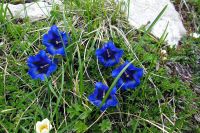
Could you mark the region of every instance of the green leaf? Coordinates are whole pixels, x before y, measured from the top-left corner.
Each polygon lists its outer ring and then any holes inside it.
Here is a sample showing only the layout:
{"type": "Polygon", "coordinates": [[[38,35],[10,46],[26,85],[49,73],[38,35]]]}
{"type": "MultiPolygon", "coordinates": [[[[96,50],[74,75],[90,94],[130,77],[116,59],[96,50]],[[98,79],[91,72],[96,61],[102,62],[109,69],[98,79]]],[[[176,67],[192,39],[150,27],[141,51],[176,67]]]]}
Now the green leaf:
{"type": "Polygon", "coordinates": [[[67,111],[69,114],[69,116],[71,119],[77,116],[79,116],[83,111],[84,113],[84,108],[80,105],[78,104],[76,104],[74,105],[67,110],[67,111]]]}
{"type": "Polygon", "coordinates": [[[74,128],[76,132],[80,133],[84,132],[87,128],[89,126],[85,125],[86,124],[81,121],[79,121],[75,124],[75,128],[74,128]]]}
{"type": "Polygon", "coordinates": [[[84,111],[83,107],[81,105],[77,104],[76,104],[73,106],[77,112],[79,112],[84,111]]]}
{"type": "Polygon", "coordinates": [[[109,119],[105,119],[107,120],[103,120],[101,124],[99,125],[101,129],[102,132],[105,132],[111,130],[112,124],[109,119]]]}
{"type": "Polygon", "coordinates": [[[90,110],[88,111],[83,112],[80,116],[80,119],[84,120],[85,119],[90,115],[91,111],[90,110]]]}
{"type": "Polygon", "coordinates": [[[139,120],[133,120],[132,119],[131,124],[133,130],[132,133],[136,133],[137,128],[139,124],[139,120]]]}
{"type": "Polygon", "coordinates": [[[66,111],[69,113],[69,116],[71,119],[75,117],[76,116],[80,115],[80,112],[77,112],[74,108],[70,108],[66,111]]]}

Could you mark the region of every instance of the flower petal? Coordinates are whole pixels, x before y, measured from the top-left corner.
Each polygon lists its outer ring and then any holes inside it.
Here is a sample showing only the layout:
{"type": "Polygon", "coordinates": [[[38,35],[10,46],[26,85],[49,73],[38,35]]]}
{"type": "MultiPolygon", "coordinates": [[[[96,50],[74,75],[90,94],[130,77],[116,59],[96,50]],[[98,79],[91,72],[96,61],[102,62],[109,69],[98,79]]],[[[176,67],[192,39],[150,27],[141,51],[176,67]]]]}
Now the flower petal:
{"type": "Polygon", "coordinates": [[[47,74],[47,77],[51,75],[50,74],[54,72],[55,70],[56,72],[57,66],[57,65],[53,63],[49,66],[46,76],[47,74]]]}
{"type": "MultiPolygon", "coordinates": [[[[97,82],[95,85],[95,89],[93,93],[88,97],[89,101],[94,105],[98,107],[100,107],[101,104],[103,99],[103,95],[102,94],[102,99],[99,99],[99,95],[101,95],[101,93],[107,94],[106,93],[108,90],[109,89],[108,86],[107,86],[104,84],[100,82],[97,82]]],[[[114,100],[110,99],[110,96],[111,98],[115,98],[115,94],[117,89],[116,88],[115,86],[111,92],[110,91],[109,97],[108,101],[107,99],[106,101],[102,106],[100,109],[102,111],[103,111],[109,107],[111,106],[115,106],[116,101],[117,100],[113,99],[114,100]],[[109,104],[106,103],[108,102],[109,104]]]]}
{"type": "Polygon", "coordinates": [[[56,49],[52,46],[50,46],[46,48],[46,52],[47,51],[52,55],[56,55],[57,54],[56,49]]]}
{"type": "Polygon", "coordinates": [[[96,94],[98,93],[92,93],[88,98],[90,102],[94,102],[96,99],[97,95],[96,94]]]}
{"type": "Polygon", "coordinates": [[[109,106],[116,106],[118,103],[117,98],[114,96],[111,97],[113,98],[108,99],[106,103],[108,107],[109,106]]]}
{"type": "Polygon", "coordinates": [[[45,80],[45,78],[50,76],[50,74],[56,70],[57,66],[52,59],[48,57],[45,51],[41,50],[38,54],[34,56],[30,56],[27,60],[27,64],[29,68],[28,73],[31,77],[33,79],[39,79],[43,81],[45,80]]]}
{"type": "Polygon", "coordinates": [[[49,39],[50,41],[48,34],[45,34],[43,35],[42,44],[48,47],[49,46],[51,46],[51,43],[48,42],[50,42],[49,39]]]}
{"type": "Polygon", "coordinates": [[[50,122],[46,117],[43,121],[42,119],[42,123],[48,125],[48,129],[51,130],[52,128],[52,126],[50,122]]]}
{"type": "Polygon", "coordinates": [[[116,47],[112,41],[108,41],[110,42],[107,42],[107,47],[112,51],[119,51],[118,47],[117,49],[116,47]]]}
{"type": "Polygon", "coordinates": [[[95,55],[96,53],[97,58],[101,64],[105,66],[106,67],[110,67],[116,65],[118,62],[119,64],[120,59],[122,56],[123,55],[123,51],[115,47],[114,43],[112,41],[108,41],[108,42],[104,44],[102,48],[98,49],[97,48],[95,55]]]}
{"type": "Polygon", "coordinates": [[[65,52],[65,48],[63,47],[61,48],[60,48],[55,52],[59,55],[65,56],[66,55],[65,52]]]}
{"type": "Polygon", "coordinates": [[[139,78],[141,78],[143,75],[143,69],[141,68],[137,68],[137,71],[135,75],[139,78]]]}
{"type": "Polygon", "coordinates": [[[57,35],[55,36],[60,36],[61,34],[57,26],[55,25],[53,25],[50,30],[54,35],[54,36],[57,35]]]}
{"type": "Polygon", "coordinates": [[[126,87],[124,82],[120,77],[117,83],[117,87],[120,89],[126,90],[126,87]]]}
{"type": "Polygon", "coordinates": [[[28,71],[28,73],[31,77],[33,79],[37,79],[37,68],[30,68],[28,71]]]}
{"type": "Polygon", "coordinates": [[[105,67],[108,67],[113,66],[118,63],[116,61],[115,59],[109,59],[111,60],[107,60],[104,64],[105,67]]]}
{"type": "Polygon", "coordinates": [[[68,42],[68,37],[66,33],[67,32],[61,32],[62,40],[64,43],[65,46],[68,42]]]}
{"type": "Polygon", "coordinates": [[[102,56],[98,56],[97,58],[100,63],[104,65],[105,65],[105,61],[106,62],[104,58],[102,56]]]}
{"type": "Polygon", "coordinates": [[[105,111],[108,107],[105,103],[100,109],[101,111],[105,111]]]}
{"type": "Polygon", "coordinates": [[[119,63],[120,59],[121,58],[123,54],[123,50],[119,50],[115,55],[116,62],[119,63]]]}
{"type": "MultiPolygon", "coordinates": [[[[121,76],[117,82],[117,87],[123,89],[121,90],[134,89],[140,84],[140,79],[143,75],[143,70],[142,68],[138,68],[136,67],[132,64],[131,63],[127,69],[126,70],[126,74],[127,72],[129,76],[130,75],[128,78],[121,76]]],[[[114,70],[112,72],[112,77],[116,78],[118,75],[129,62],[130,61],[126,61],[125,63],[114,70]]]]}
{"type": "Polygon", "coordinates": [[[129,81],[125,83],[126,89],[135,89],[137,87],[138,83],[134,81],[129,81]]]}
{"type": "Polygon", "coordinates": [[[31,68],[32,68],[36,66],[31,62],[35,62],[39,61],[39,58],[32,56],[30,56],[27,60],[27,65],[31,68]]]}
{"type": "Polygon", "coordinates": [[[114,70],[112,72],[112,77],[114,77],[114,78],[118,76],[118,75],[122,70],[124,67],[124,65],[122,65],[120,66],[114,70]]]}
{"type": "Polygon", "coordinates": [[[46,74],[38,74],[37,77],[39,79],[42,81],[45,81],[45,78],[48,77],[44,75],[46,74]]]}
{"type": "Polygon", "coordinates": [[[60,31],[58,27],[55,25],[53,25],[48,32],[48,34],[45,34],[43,37],[42,43],[46,46],[46,50],[52,55],[61,55],[65,56],[65,47],[67,46],[68,42],[68,37],[66,33],[67,32],[64,32],[60,31]]]}
{"type": "Polygon", "coordinates": [[[98,89],[107,91],[108,89],[108,87],[101,82],[98,82],[95,84],[95,88],[98,89]]]}
{"type": "Polygon", "coordinates": [[[103,102],[99,100],[95,100],[94,102],[93,100],[93,104],[98,107],[100,107],[101,103],[103,102]]]}
{"type": "Polygon", "coordinates": [[[101,49],[97,49],[95,53],[96,53],[96,56],[102,56],[102,55],[104,52],[105,51],[101,49]]]}
{"type": "Polygon", "coordinates": [[[49,133],[49,130],[47,129],[43,129],[41,133],[49,133]]]}
{"type": "Polygon", "coordinates": [[[35,128],[36,132],[36,133],[40,133],[40,128],[42,124],[42,122],[38,121],[36,124],[35,128]]]}
{"type": "Polygon", "coordinates": [[[117,91],[116,85],[112,90],[111,89],[110,95],[115,95],[117,91]]]}

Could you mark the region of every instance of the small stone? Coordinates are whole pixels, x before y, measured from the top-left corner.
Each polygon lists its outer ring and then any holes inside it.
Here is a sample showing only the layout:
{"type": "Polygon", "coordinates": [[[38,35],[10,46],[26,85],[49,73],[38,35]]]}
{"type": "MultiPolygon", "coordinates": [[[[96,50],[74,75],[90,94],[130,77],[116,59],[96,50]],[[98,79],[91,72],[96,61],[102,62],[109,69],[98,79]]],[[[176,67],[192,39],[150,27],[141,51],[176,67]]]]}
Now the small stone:
{"type": "Polygon", "coordinates": [[[189,35],[192,36],[194,38],[200,38],[200,34],[196,33],[193,33],[189,35]]]}
{"type": "Polygon", "coordinates": [[[165,50],[161,50],[161,55],[167,55],[167,51],[165,50]]]}
{"type": "Polygon", "coordinates": [[[200,114],[196,114],[194,117],[197,122],[200,122],[200,114]]]}
{"type": "Polygon", "coordinates": [[[3,46],[4,42],[0,42],[0,47],[3,46]]]}
{"type": "Polygon", "coordinates": [[[194,89],[196,93],[200,94],[200,86],[195,86],[194,89]]]}

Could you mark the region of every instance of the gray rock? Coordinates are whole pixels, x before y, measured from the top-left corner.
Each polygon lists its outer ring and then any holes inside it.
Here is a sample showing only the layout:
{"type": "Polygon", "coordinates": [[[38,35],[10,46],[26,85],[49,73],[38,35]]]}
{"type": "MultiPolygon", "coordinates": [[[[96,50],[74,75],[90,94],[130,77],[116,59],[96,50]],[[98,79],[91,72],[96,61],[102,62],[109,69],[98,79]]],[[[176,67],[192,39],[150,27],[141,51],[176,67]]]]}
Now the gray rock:
{"type": "Polygon", "coordinates": [[[195,116],[194,117],[197,122],[200,122],[200,114],[195,114],[195,116]]]}
{"type": "Polygon", "coordinates": [[[152,34],[158,38],[160,38],[167,27],[167,31],[168,35],[166,39],[167,43],[171,46],[178,45],[179,42],[181,38],[185,35],[186,35],[186,30],[184,27],[180,17],[174,6],[170,1],[171,0],[130,0],[129,4],[128,3],[129,0],[115,0],[118,2],[120,1],[122,2],[124,1],[124,5],[123,7],[126,12],[128,16],[128,20],[130,24],[131,25],[136,28],[140,28],[142,26],[147,25],[147,27],[152,23],[166,5],[168,5],[168,6],[164,13],[154,26],[151,32],[152,34]],[[128,9],[128,5],[129,5],[129,8],[128,9]]]}
{"type": "MultiPolygon", "coordinates": [[[[24,18],[29,17],[31,22],[37,21],[49,17],[52,6],[45,2],[39,2],[35,3],[34,1],[34,3],[18,4],[16,5],[12,4],[8,4],[8,7],[12,14],[12,15],[8,12],[7,13],[7,17],[10,19],[13,14],[14,18],[24,18]]],[[[4,8],[6,8],[6,5],[4,5],[4,8]]]]}
{"type": "MultiPolygon", "coordinates": [[[[53,5],[56,4],[60,5],[62,4],[61,0],[37,0],[38,1],[36,2],[31,2],[33,1],[37,1],[35,0],[25,0],[25,2],[30,2],[32,3],[16,4],[8,4],[8,6],[5,4],[4,3],[4,8],[8,8],[12,12],[7,12],[7,17],[10,18],[13,16],[15,18],[20,18],[25,19],[23,18],[29,17],[30,21],[32,22],[48,18],[50,16],[50,12],[52,8],[53,5]]],[[[15,2],[20,2],[23,0],[17,0],[15,2]]]]}

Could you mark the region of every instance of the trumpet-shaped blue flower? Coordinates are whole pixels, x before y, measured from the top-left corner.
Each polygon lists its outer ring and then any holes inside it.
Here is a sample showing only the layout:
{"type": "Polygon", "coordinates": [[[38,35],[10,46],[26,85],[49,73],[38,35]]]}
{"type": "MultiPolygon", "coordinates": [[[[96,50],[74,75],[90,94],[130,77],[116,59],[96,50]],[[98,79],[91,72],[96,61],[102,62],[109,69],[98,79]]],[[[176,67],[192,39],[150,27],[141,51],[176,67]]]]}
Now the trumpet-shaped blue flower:
{"type": "Polygon", "coordinates": [[[121,58],[123,54],[123,50],[116,48],[113,42],[112,41],[108,41],[110,42],[105,43],[103,47],[101,49],[97,49],[96,51],[96,55],[99,62],[106,67],[114,66],[114,65],[119,63],[120,59],[121,58]]]}
{"type": "MultiPolygon", "coordinates": [[[[94,91],[88,98],[91,103],[98,107],[100,107],[100,106],[105,95],[109,88],[107,88],[109,87],[100,82],[97,82],[95,85],[95,89],[94,91]]],[[[105,103],[101,106],[100,110],[103,111],[107,109],[107,108],[112,106],[113,107],[117,105],[118,103],[117,99],[115,95],[116,94],[116,90],[117,90],[115,86],[110,93],[105,103]]]]}
{"type": "Polygon", "coordinates": [[[46,47],[46,50],[52,55],[63,55],[64,57],[65,53],[65,48],[68,44],[68,37],[66,33],[67,32],[64,32],[60,31],[56,25],[53,25],[48,32],[48,33],[43,36],[43,40],[42,41],[43,45],[47,46],[46,47]]]}
{"type": "Polygon", "coordinates": [[[51,73],[55,71],[57,69],[57,65],[56,64],[52,59],[48,57],[45,51],[41,50],[38,54],[34,56],[30,56],[27,60],[27,64],[29,68],[28,73],[31,77],[33,79],[39,79],[43,81],[45,80],[45,77],[49,77],[51,73]]]}
{"type": "MultiPolygon", "coordinates": [[[[143,70],[142,68],[138,68],[131,64],[129,66],[121,76],[117,82],[117,88],[121,88],[123,90],[131,89],[135,89],[140,83],[140,79],[143,75],[143,70]]],[[[125,63],[114,70],[112,72],[112,77],[116,78],[118,75],[122,70],[129,62],[127,60],[125,63]]]]}

